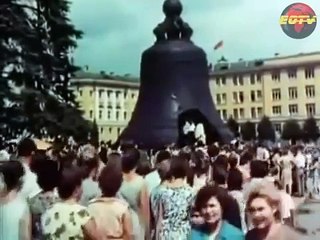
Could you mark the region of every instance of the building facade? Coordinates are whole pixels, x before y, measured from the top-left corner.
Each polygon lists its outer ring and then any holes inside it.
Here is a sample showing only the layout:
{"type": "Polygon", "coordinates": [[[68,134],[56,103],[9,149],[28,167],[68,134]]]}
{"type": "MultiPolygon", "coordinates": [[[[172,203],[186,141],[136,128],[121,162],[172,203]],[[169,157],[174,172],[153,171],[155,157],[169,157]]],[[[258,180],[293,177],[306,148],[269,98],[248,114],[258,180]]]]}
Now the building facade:
{"type": "Polygon", "coordinates": [[[71,81],[71,87],[75,94],[86,119],[93,121],[95,120],[99,129],[99,135],[100,141],[116,141],[118,137],[127,125],[132,115],[138,97],[139,87],[139,83],[138,79],[119,77],[108,75],[102,72],[99,74],[84,72],[79,72],[71,81]]]}
{"type": "Polygon", "coordinates": [[[266,114],[274,124],[276,130],[280,132],[286,119],[297,119],[301,124],[307,118],[313,116],[318,122],[320,119],[320,52],[313,53],[292,55],[293,56],[276,56],[272,58],[252,61],[242,61],[230,63],[222,61],[215,65],[213,70],[210,74],[210,89],[218,111],[222,119],[226,120],[231,116],[241,123],[248,121],[248,120],[256,123],[266,114]]]}

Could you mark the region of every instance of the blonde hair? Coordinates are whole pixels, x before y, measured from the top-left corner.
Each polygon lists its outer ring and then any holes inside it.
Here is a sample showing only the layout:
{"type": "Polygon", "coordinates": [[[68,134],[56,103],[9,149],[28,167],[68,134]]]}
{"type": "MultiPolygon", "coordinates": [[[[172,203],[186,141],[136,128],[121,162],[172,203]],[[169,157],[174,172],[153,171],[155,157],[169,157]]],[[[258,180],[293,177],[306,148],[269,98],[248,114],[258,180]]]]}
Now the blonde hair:
{"type": "Polygon", "coordinates": [[[276,208],[275,217],[276,220],[281,220],[281,196],[279,191],[274,185],[274,184],[267,181],[264,181],[259,184],[256,185],[254,189],[250,192],[246,205],[246,208],[249,209],[249,207],[253,200],[257,198],[261,198],[265,199],[270,206],[276,208]]]}

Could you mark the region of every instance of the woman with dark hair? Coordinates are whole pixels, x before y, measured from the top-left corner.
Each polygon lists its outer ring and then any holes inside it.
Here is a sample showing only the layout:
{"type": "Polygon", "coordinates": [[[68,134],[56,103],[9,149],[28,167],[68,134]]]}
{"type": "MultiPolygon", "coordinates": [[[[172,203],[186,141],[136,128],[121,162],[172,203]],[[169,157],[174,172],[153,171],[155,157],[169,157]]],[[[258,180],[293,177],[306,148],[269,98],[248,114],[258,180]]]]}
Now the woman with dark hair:
{"type": "Polygon", "coordinates": [[[28,205],[24,197],[22,197],[19,193],[23,183],[24,169],[21,163],[17,161],[9,161],[0,165],[0,214],[1,212],[0,221],[0,239],[7,240],[31,240],[31,217],[28,205]]]}
{"type": "Polygon", "coordinates": [[[222,189],[217,186],[206,186],[200,189],[196,197],[195,205],[201,214],[204,220],[204,224],[199,226],[195,226],[192,230],[190,239],[195,240],[208,240],[212,239],[235,240],[243,240],[244,236],[242,232],[237,228],[233,226],[224,220],[224,213],[228,207],[227,195],[222,189]]]}
{"type": "Polygon", "coordinates": [[[229,194],[237,201],[239,207],[241,220],[241,225],[243,232],[246,232],[247,230],[245,218],[245,202],[242,190],[243,178],[242,174],[231,161],[230,164],[230,168],[227,182],[229,194]]]}
{"type": "Polygon", "coordinates": [[[170,169],[171,181],[168,185],[161,193],[159,200],[159,208],[160,206],[159,214],[161,217],[159,232],[159,239],[187,239],[190,234],[191,229],[190,220],[190,214],[193,202],[193,196],[194,198],[193,190],[186,182],[187,175],[189,166],[189,162],[184,159],[178,157],[172,159],[170,165],[170,169]]]}
{"type": "Polygon", "coordinates": [[[82,195],[80,201],[81,205],[86,206],[87,206],[90,200],[101,196],[101,191],[97,182],[96,179],[98,175],[99,159],[98,155],[94,155],[86,159],[83,159],[83,167],[82,165],[84,172],[84,179],[82,183],[82,191],[83,189],[82,195]]]}
{"type": "Polygon", "coordinates": [[[247,207],[250,219],[252,223],[254,228],[249,231],[246,236],[246,240],[267,240],[271,239],[292,240],[299,240],[303,238],[303,237],[288,226],[281,224],[280,194],[279,193],[272,183],[264,183],[256,186],[250,194],[247,203],[247,207]]]}
{"type": "Polygon", "coordinates": [[[56,186],[57,188],[60,176],[60,173],[58,169],[58,165],[56,161],[48,160],[46,157],[38,162],[37,175],[37,181],[39,185],[42,190],[39,194],[29,200],[29,204],[32,215],[33,229],[33,235],[34,239],[43,239],[42,231],[41,226],[41,216],[47,209],[51,208],[54,204],[60,200],[57,191],[56,186]]]}
{"type": "Polygon", "coordinates": [[[122,163],[123,181],[121,187],[119,191],[121,196],[124,200],[128,202],[132,220],[133,228],[133,232],[134,240],[144,239],[145,234],[149,231],[150,214],[149,197],[147,186],[144,179],[136,173],[136,171],[140,157],[140,152],[134,148],[130,148],[123,153],[122,159],[122,163]]]}
{"type": "Polygon", "coordinates": [[[81,197],[82,191],[82,187],[83,171],[77,167],[71,167],[69,168],[65,168],[62,172],[58,186],[58,191],[61,201],[61,202],[56,203],[42,215],[41,221],[42,225],[43,233],[46,239],[54,239],[58,240],[73,239],[79,239],[83,240],[87,238],[91,240],[100,240],[100,239],[97,233],[95,221],[90,215],[86,207],[77,204],[81,197]]]}
{"type": "Polygon", "coordinates": [[[208,175],[209,161],[209,160],[205,153],[201,150],[197,150],[197,151],[193,153],[191,159],[194,164],[193,171],[194,176],[193,177],[193,188],[195,192],[196,193],[197,193],[199,189],[206,185],[208,178],[207,173],[208,175]]]}
{"type": "Polygon", "coordinates": [[[88,208],[89,211],[95,219],[97,223],[97,227],[100,234],[100,240],[116,239],[123,240],[131,240],[133,236],[132,235],[132,226],[130,212],[128,203],[116,197],[117,194],[121,186],[123,178],[121,171],[118,171],[115,169],[105,167],[102,171],[99,177],[99,185],[101,189],[102,193],[102,197],[97,198],[90,201],[88,208]]]}

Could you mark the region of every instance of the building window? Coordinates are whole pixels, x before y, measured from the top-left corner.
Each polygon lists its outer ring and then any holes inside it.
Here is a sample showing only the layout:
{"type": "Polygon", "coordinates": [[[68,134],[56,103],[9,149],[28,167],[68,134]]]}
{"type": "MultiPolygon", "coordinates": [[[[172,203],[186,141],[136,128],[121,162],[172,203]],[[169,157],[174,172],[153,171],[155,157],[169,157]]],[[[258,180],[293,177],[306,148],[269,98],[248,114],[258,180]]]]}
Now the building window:
{"type": "Polygon", "coordinates": [[[112,128],[110,126],[109,128],[109,134],[113,133],[112,132],[112,128]]]}
{"type": "Polygon", "coordinates": [[[260,73],[257,73],[257,79],[256,77],[257,83],[261,83],[261,80],[262,78],[260,73]]]}
{"type": "Polygon", "coordinates": [[[289,114],[290,116],[295,115],[299,114],[298,113],[298,105],[296,104],[292,104],[288,106],[289,110],[289,114]]]}
{"type": "Polygon", "coordinates": [[[112,93],[112,90],[108,90],[107,93],[107,97],[110,98],[112,93]]]}
{"type": "Polygon", "coordinates": [[[238,103],[238,96],[237,92],[233,92],[233,101],[234,103],[238,103]]]}
{"type": "Polygon", "coordinates": [[[79,95],[81,98],[83,93],[82,90],[79,90],[79,95]]]}
{"type": "Polygon", "coordinates": [[[227,117],[227,111],[228,110],[224,109],[222,111],[222,116],[223,120],[227,120],[228,115],[227,117]]]}
{"type": "Polygon", "coordinates": [[[133,92],[131,95],[132,100],[133,99],[135,98],[135,94],[133,92]]]}
{"type": "Polygon", "coordinates": [[[316,112],[316,107],[314,103],[310,103],[312,104],[306,104],[306,112],[308,117],[314,116],[316,112]]]}
{"type": "Polygon", "coordinates": [[[219,105],[221,104],[221,96],[222,95],[218,94],[216,96],[216,104],[219,105]]]}
{"type": "Polygon", "coordinates": [[[281,115],[281,106],[273,106],[272,109],[272,113],[274,116],[278,116],[281,115]]]}
{"type": "Polygon", "coordinates": [[[93,116],[93,110],[90,110],[89,115],[89,116],[92,120],[93,116]]]}
{"type": "Polygon", "coordinates": [[[221,82],[219,77],[217,77],[215,83],[216,81],[216,85],[219,86],[220,86],[221,82]]]}
{"type": "Polygon", "coordinates": [[[109,109],[107,113],[107,118],[108,120],[111,119],[111,111],[109,109]]]}
{"type": "Polygon", "coordinates": [[[227,78],[223,77],[221,79],[221,85],[226,85],[226,79],[227,78]]]}
{"type": "Polygon", "coordinates": [[[258,118],[261,118],[263,115],[262,107],[258,107],[257,110],[258,118]]]}
{"type": "Polygon", "coordinates": [[[104,90],[99,90],[99,97],[100,99],[103,95],[104,90]]]}
{"type": "Polygon", "coordinates": [[[255,92],[253,89],[251,92],[251,101],[254,102],[256,101],[256,97],[255,92]]]}
{"type": "Polygon", "coordinates": [[[121,132],[121,128],[117,128],[117,135],[119,136],[121,132]]]}
{"type": "Polygon", "coordinates": [[[222,104],[226,104],[227,100],[227,96],[225,92],[224,94],[223,92],[221,102],[222,104]]]}
{"type": "Polygon", "coordinates": [[[281,89],[273,89],[272,92],[272,99],[273,101],[277,101],[281,100],[281,89]]]}
{"type": "Polygon", "coordinates": [[[261,90],[257,90],[257,100],[261,100],[262,96],[262,91],[261,90]]]}
{"type": "Polygon", "coordinates": [[[297,78],[297,69],[295,68],[291,68],[293,69],[289,69],[288,72],[288,77],[289,79],[296,78],[297,78]]]}
{"type": "Polygon", "coordinates": [[[244,76],[240,75],[239,76],[238,82],[240,86],[244,85],[243,77],[244,76]]]}
{"type": "Polygon", "coordinates": [[[257,108],[253,107],[251,109],[251,118],[256,119],[257,117],[256,113],[256,109],[257,108]]]}
{"type": "Polygon", "coordinates": [[[305,87],[306,95],[307,98],[314,98],[315,96],[315,86],[311,85],[305,87]]]}
{"type": "Polygon", "coordinates": [[[245,115],[244,108],[240,108],[239,111],[240,119],[246,118],[245,117],[245,115]]]}
{"type": "Polygon", "coordinates": [[[120,119],[119,118],[119,111],[116,111],[116,120],[120,119]]]}
{"type": "Polygon", "coordinates": [[[100,129],[100,133],[103,134],[104,130],[104,128],[102,126],[100,129]]]}
{"type": "Polygon", "coordinates": [[[280,72],[279,71],[276,71],[272,72],[271,76],[272,80],[276,81],[280,81],[280,72]]]}
{"type": "Polygon", "coordinates": [[[99,119],[102,119],[102,110],[99,110],[99,119]]]}
{"type": "Polygon", "coordinates": [[[288,90],[289,99],[297,99],[298,97],[298,91],[297,87],[289,87],[288,90]]]}
{"type": "Polygon", "coordinates": [[[121,91],[116,91],[116,98],[118,99],[120,97],[121,91]]]}
{"type": "Polygon", "coordinates": [[[91,89],[89,93],[90,97],[92,97],[93,93],[93,91],[91,89]]]}
{"type": "Polygon", "coordinates": [[[127,112],[124,112],[124,120],[128,119],[127,118],[127,112]]]}
{"type": "Polygon", "coordinates": [[[236,75],[234,76],[233,77],[233,85],[237,86],[238,84],[238,80],[236,75]]]}
{"type": "Polygon", "coordinates": [[[240,92],[239,93],[239,98],[238,101],[239,99],[239,103],[243,103],[244,101],[244,95],[242,91],[240,92]]]}
{"type": "Polygon", "coordinates": [[[239,116],[238,109],[233,109],[233,118],[235,119],[239,119],[239,116]]]}
{"type": "Polygon", "coordinates": [[[255,84],[255,74],[251,74],[250,77],[250,84],[253,85],[255,84]]]}
{"type": "Polygon", "coordinates": [[[306,79],[313,78],[314,78],[314,68],[312,67],[308,67],[310,68],[306,68],[305,71],[305,77],[306,79]]]}

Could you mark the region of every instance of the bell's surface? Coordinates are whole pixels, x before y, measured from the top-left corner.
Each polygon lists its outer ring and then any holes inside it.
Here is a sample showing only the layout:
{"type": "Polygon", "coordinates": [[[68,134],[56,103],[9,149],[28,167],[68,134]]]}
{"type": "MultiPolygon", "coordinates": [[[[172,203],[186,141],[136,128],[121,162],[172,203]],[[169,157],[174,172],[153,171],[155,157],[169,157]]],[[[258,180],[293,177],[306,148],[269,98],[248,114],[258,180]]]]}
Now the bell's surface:
{"type": "Polygon", "coordinates": [[[163,9],[166,15],[166,19],[155,28],[154,33],[158,39],[153,46],[143,52],[141,61],[140,84],[139,96],[131,119],[127,127],[122,133],[119,138],[120,141],[130,141],[141,145],[146,148],[156,148],[177,142],[182,130],[185,120],[191,120],[196,124],[200,122],[203,123],[207,137],[207,144],[214,141],[229,142],[232,140],[233,136],[221,119],[215,108],[209,88],[209,75],[208,64],[205,52],[191,42],[192,29],[179,16],[182,11],[182,6],[180,2],[176,0],[167,0],[164,4],[163,9]]]}

